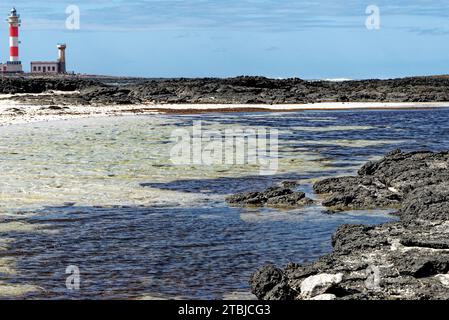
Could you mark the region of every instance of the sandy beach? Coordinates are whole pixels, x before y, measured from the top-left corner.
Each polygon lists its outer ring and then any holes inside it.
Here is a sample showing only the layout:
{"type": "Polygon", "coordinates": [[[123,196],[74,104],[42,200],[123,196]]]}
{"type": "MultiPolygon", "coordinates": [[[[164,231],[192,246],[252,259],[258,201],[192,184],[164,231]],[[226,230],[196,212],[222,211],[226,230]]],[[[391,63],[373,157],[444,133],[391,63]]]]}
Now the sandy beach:
{"type": "Polygon", "coordinates": [[[105,105],[88,106],[84,105],[66,105],[62,106],[54,105],[48,106],[23,104],[13,99],[16,95],[0,95],[0,126],[15,124],[50,121],[55,120],[67,120],[77,118],[133,115],[140,114],[179,113],[233,112],[285,112],[315,110],[360,110],[416,109],[439,108],[449,107],[449,102],[398,103],[368,102],[335,102],[300,104],[275,104],[271,105],[261,104],[159,104],[105,105]]]}

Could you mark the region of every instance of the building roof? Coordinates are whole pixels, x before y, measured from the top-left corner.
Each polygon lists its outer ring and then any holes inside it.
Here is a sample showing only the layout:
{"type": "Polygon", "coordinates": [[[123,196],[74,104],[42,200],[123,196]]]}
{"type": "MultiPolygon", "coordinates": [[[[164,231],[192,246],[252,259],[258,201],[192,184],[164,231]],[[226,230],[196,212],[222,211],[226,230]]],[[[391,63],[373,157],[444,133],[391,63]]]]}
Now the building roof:
{"type": "Polygon", "coordinates": [[[57,64],[60,62],[54,61],[32,61],[31,64],[57,64]]]}

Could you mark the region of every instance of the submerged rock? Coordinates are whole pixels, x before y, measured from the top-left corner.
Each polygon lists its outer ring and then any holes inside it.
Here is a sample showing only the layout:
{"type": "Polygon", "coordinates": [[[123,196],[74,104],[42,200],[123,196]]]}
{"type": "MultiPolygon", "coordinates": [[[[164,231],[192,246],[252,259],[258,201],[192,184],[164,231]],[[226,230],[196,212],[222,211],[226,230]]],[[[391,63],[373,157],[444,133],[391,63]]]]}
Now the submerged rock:
{"type": "MultiPolygon", "coordinates": [[[[305,265],[291,264],[283,270],[277,269],[279,281],[271,278],[270,287],[277,288],[276,297],[286,296],[296,299],[449,299],[449,191],[447,167],[449,163],[449,154],[445,152],[440,153],[422,152],[406,153],[395,151],[379,161],[371,162],[362,167],[357,177],[346,177],[326,179],[315,184],[315,191],[328,195],[323,204],[339,208],[355,208],[359,209],[385,207],[399,207],[398,215],[402,221],[375,226],[349,225],[340,226],[332,238],[333,252],[310,264],[305,265]]],[[[250,281],[253,291],[261,300],[268,293],[261,289],[268,280],[265,273],[255,273],[250,281]],[[254,290],[257,283],[259,290],[254,290]]]]}
{"type": "Polygon", "coordinates": [[[307,205],[313,204],[313,200],[307,198],[304,192],[293,192],[293,193],[285,195],[269,198],[266,203],[268,206],[275,207],[283,207],[290,208],[299,207],[307,205]]]}
{"type": "Polygon", "coordinates": [[[264,206],[277,207],[286,207],[290,208],[299,207],[313,203],[311,199],[307,198],[304,192],[295,192],[290,189],[282,187],[272,187],[260,192],[250,192],[233,195],[227,197],[226,202],[231,205],[238,206],[253,206],[260,207],[264,206]]]}

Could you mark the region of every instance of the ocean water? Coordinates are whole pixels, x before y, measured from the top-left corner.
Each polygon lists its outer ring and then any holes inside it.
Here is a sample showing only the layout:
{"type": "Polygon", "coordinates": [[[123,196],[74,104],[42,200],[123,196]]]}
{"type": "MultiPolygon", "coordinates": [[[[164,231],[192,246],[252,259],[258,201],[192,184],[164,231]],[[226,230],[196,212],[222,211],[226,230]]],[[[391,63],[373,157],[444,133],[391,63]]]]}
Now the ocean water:
{"type": "Polygon", "coordinates": [[[347,212],[331,215],[320,204],[293,210],[261,208],[230,208],[224,201],[226,195],[242,191],[259,190],[285,180],[300,181],[299,189],[314,197],[311,186],[314,181],[323,177],[352,174],[366,161],[380,158],[385,153],[398,148],[408,151],[425,149],[437,151],[449,148],[449,109],[433,110],[349,111],[316,111],[273,113],[237,113],[190,115],[154,115],[70,120],[4,127],[0,128],[0,297],[109,299],[191,298],[197,299],[250,298],[248,279],[252,272],[265,263],[283,266],[289,262],[309,262],[331,251],[330,237],[337,227],[347,223],[377,224],[396,219],[385,211],[369,211],[347,212]],[[173,165],[170,160],[170,151],[175,143],[169,138],[175,129],[191,130],[193,122],[202,120],[203,129],[220,130],[234,128],[263,128],[279,130],[279,168],[274,175],[260,175],[259,167],[252,165],[173,165]],[[68,266],[79,268],[80,285],[78,290],[69,290],[66,285],[68,266]]]}

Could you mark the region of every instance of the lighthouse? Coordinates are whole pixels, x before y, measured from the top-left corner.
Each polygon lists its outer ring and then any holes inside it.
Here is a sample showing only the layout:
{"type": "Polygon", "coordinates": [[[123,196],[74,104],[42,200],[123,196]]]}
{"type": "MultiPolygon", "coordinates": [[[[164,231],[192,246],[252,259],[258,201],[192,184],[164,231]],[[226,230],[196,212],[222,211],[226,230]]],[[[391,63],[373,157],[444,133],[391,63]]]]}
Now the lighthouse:
{"type": "Polygon", "coordinates": [[[10,13],[9,18],[8,16],[9,29],[10,51],[10,62],[20,62],[19,59],[19,28],[21,24],[20,15],[18,15],[16,10],[17,9],[13,8],[10,13]]]}
{"type": "Polygon", "coordinates": [[[17,14],[17,11],[14,7],[10,12],[7,21],[9,25],[9,46],[10,50],[9,54],[10,58],[9,61],[4,64],[0,64],[0,72],[13,73],[19,73],[23,72],[22,69],[22,64],[19,58],[19,28],[21,24],[20,15],[17,14]]]}
{"type": "MultiPolygon", "coordinates": [[[[6,21],[8,22],[9,28],[9,60],[5,63],[0,63],[0,73],[2,76],[6,74],[16,75],[17,74],[23,73],[22,64],[19,58],[19,28],[21,24],[20,16],[15,8],[12,8],[6,21]]],[[[57,46],[59,52],[58,61],[35,61],[31,62],[31,73],[42,74],[56,74],[60,73],[62,74],[66,73],[66,49],[67,47],[65,43],[62,43],[57,46]]]]}

